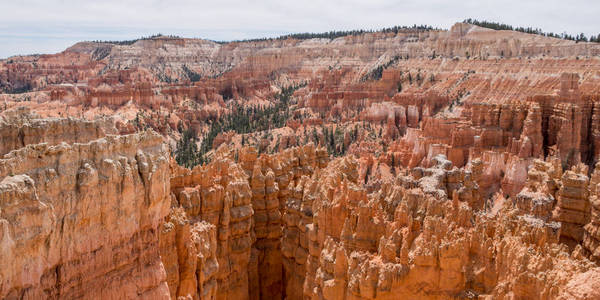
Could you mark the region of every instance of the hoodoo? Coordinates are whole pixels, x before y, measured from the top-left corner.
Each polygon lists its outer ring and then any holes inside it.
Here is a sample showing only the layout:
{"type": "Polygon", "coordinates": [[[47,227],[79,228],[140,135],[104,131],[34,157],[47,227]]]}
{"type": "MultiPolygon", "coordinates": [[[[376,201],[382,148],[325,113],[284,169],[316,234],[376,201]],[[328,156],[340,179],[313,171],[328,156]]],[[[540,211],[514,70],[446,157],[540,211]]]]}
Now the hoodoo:
{"type": "Polygon", "coordinates": [[[522,30],[495,30],[493,23],[469,21],[444,30],[426,26],[396,27],[373,32],[357,31],[291,35],[273,39],[221,42],[161,35],[125,42],[80,42],[58,54],[19,56],[0,60],[0,263],[0,299],[353,299],[600,299],[600,44],[522,30]]]}

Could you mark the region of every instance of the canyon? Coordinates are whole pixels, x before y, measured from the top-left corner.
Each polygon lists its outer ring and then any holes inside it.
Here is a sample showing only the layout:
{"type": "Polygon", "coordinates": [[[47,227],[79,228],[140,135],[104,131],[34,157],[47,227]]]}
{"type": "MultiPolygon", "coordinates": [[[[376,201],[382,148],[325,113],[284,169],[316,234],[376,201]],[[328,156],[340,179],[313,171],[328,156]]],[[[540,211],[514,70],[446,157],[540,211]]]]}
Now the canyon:
{"type": "Polygon", "coordinates": [[[408,27],[323,38],[282,38],[219,43],[207,40],[157,36],[127,43],[80,42],[58,54],[18,56],[0,60],[0,138],[0,262],[0,298],[5,299],[461,299],[600,299],[600,43],[573,41],[514,31],[490,29],[458,22],[448,30],[408,27]]]}

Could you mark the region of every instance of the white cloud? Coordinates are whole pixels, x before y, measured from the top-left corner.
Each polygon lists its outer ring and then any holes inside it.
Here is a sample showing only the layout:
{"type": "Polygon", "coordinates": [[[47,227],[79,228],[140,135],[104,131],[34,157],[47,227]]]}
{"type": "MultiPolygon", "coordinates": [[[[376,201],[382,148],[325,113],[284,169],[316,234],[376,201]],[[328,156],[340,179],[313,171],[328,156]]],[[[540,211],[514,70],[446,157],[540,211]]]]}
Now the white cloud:
{"type": "Polygon", "coordinates": [[[59,52],[78,40],[115,39],[129,39],[159,33],[223,40],[262,37],[294,32],[317,32],[350,29],[375,29],[396,25],[426,24],[447,29],[455,22],[469,17],[497,21],[519,26],[541,27],[545,31],[594,34],[600,33],[600,2],[588,0],[557,1],[506,0],[502,1],[479,0],[452,1],[434,0],[416,0],[402,1],[380,0],[363,1],[353,0],[333,0],[329,1],[309,0],[300,1],[276,0],[220,0],[197,1],[187,0],[107,0],[101,1],[79,0],[0,0],[0,57],[18,54],[59,52]]]}

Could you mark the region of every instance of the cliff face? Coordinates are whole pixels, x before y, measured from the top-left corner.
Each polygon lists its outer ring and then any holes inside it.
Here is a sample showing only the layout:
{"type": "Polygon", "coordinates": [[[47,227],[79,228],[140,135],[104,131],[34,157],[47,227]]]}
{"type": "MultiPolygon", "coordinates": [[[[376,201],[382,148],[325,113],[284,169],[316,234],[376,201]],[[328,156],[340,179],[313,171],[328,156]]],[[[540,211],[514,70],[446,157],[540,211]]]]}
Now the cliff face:
{"type": "MultiPolygon", "coordinates": [[[[429,161],[437,154],[445,154],[457,167],[468,165],[473,158],[492,159],[494,167],[485,169],[483,180],[488,195],[494,194],[501,185],[512,197],[522,188],[531,159],[549,155],[558,155],[570,166],[581,162],[593,164],[599,155],[598,120],[599,81],[597,74],[600,64],[596,57],[600,50],[598,43],[581,43],[510,31],[497,31],[466,24],[457,24],[449,30],[405,30],[352,35],[331,39],[295,39],[236,42],[221,44],[203,40],[160,37],[142,40],[127,45],[82,42],[56,55],[24,56],[0,61],[0,88],[9,93],[31,87],[30,93],[0,95],[5,109],[26,106],[47,116],[83,116],[91,119],[99,115],[114,114],[119,133],[130,133],[149,127],[175,140],[180,137],[180,129],[191,129],[201,135],[207,132],[212,121],[223,118],[234,110],[231,100],[246,108],[267,107],[279,102],[275,96],[284,87],[301,86],[294,94],[292,120],[288,120],[294,134],[287,132],[279,147],[298,145],[319,125],[334,126],[352,122],[367,122],[382,129],[384,148],[368,140],[352,149],[353,140],[343,143],[356,155],[378,155],[391,149],[395,164],[405,166],[429,166],[429,161]]],[[[226,139],[240,145],[240,136],[226,139]]],[[[267,143],[258,138],[254,145],[267,143]]]]}
{"type": "Polygon", "coordinates": [[[509,296],[519,298],[556,299],[561,290],[560,286],[571,280],[571,272],[586,272],[590,266],[582,261],[557,259],[569,254],[558,243],[558,224],[545,222],[536,218],[517,216],[508,204],[492,215],[481,215],[458,195],[471,184],[467,179],[462,186],[454,186],[452,200],[445,196],[444,182],[450,177],[449,162],[438,156],[434,168],[423,170],[423,177],[411,175],[399,177],[376,194],[367,194],[356,181],[355,161],[345,158],[330,163],[310,193],[314,199],[312,224],[307,224],[310,255],[307,260],[308,272],[304,287],[304,297],[331,299],[394,299],[400,297],[425,299],[434,298],[443,299],[477,297],[503,298],[509,296]]]}
{"type": "Polygon", "coordinates": [[[108,134],[116,134],[117,132],[113,122],[108,118],[91,121],[85,121],[73,119],[55,118],[57,119],[45,119],[35,115],[28,109],[19,108],[18,110],[5,112],[0,122],[0,137],[3,142],[0,146],[0,155],[3,155],[13,150],[16,150],[31,144],[46,143],[52,145],[56,145],[64,142],[68,144],[75,143],[85,143],[103,137],[108,134]]]}
{"type": "Polygon", "coordinates": [[[0,297],[12,299],[33,298],[143,298],[168,296],[168,288],[158,249],[158,226],[168,212],[169,184],[168,153],[159,135],[151,133],[141,133],[136,135],[106,137],[83,144],[77,143],[52,146],[45,144],[30,145],[10,153],[0,160],[0,173],[3,179],[0,185],[0,223],[2,227],[0,239],[0,257],[5,267],[0,272],[0,297]]]}
{"type": "MultiPolygon", "coordinates": [[[[382,184],[376,193],[366,192],[358,172],[359,162],[351,157],[337,159],[324,166],[314,159],[312,148],[293,148],[279,155],[257,157],[253,149],[245,148],[239,153],[241,168],[251,174],[241,186],[250,193],[253,224],[249,229],[256,237],[248,260],[240,262],[246,267],[247,293],[235,294],[242,299],[286,298],[291,299],[317,298],[328,299],[394,299],[398,297],[449,299],[465,297],[568,299],[573,297],[588,298],[596,293],[588,291],[583,282],[600,271],[594,264],[579,256],[570,256],[568,248],[559,242],[565,232],[560,223],[548,219],[550,208],[538,217],[527,214],[535,204],[524,198],[522,206],[513,207],[510,201],[496,202],[491,213],[481,214],[486,205],[480,196],[475,175],[453,168],[450,162],[441,156],[434,157],[432,168],[416,168],[382,184]],[[587,274],[580,278],[573,274],[587,274]]],[[[207,287],[207,281],[198,277],[197,297],[218,298],[221,283],[217,284],[216,293],[207,287]]],[[[548,165],[537,163],[537,174],[549,174],[548,165]]],[[[214,236],[206,245],[213,247],[220,241],[214,236]]],[[[183,284],[185,272],[179,269],[179,284],[183,284]]],[[[208,274],[202,267],[198,266],[196,274],[208,274]]],[[[210,261],[210,254],[202,257],[202,262],[210,261]]],[[[559,178],[567,187],[569,178],[559,178]]],[[[214,271],[209,274],[220,273],[221,263],[214,271]]],[[[530,179],[541,181],[531,172],[530,179]]],[[[538,189],[537,194],[551,191],[538,189]]],[[[179,255],[179,267],[184,266],[179,255]]],[[[529,186],[540,186],[532,182],[529,186]]],[[[173,210],[181,213],[181,208],[173,210]]]]}
{"type": "MultiPolygon", "coordinates": [[[[45,55],[16,57],[4,62],[0,66],[2,87],[19,87],[26,82],[35,87],[42,87],[68,80],[75,83],[93,78],[101,71],[126,71],[118,74],[132,73],[132,69],[148,70],[155,78],[165,82],[189,79],[186,69],[194,72],[203,77],[219,75],[235,69],[249,77],[258,77],[274,70],[284,70],[306,74],[317,67],[340,65],[345,66],[355,66],[361,64],[361,60],[368,60],[372,63],[383,55],[389,58],[396,56],[419,58],[437,56],[453,58],[457,57],[504,58],[540,56],[558,57],[593,56],[600,54],[598,45],[591,43],[581,43],[510,31],[497,31],[466,24],[458,23],[449,30],[402,30],[397,33],[373,33],[341,37],[333,40],[323,39],[298,40],[294,39],[247,42],[237,42],[221,44],[206,40],[162,37],[143,39],[127,45],[104,43],[81,42],[56,55],[45,55]]],[[[117,75],[116,82],[124,78],[117,75]]],[[[107,78],[116,76],[108,73],[107,78]]]]}
{"type": "MultiPolygon", "coordinates": [[[[318,298],[329,299],[392,299],[397,297],[450,299],[458,297],[505,297],[555,299],[568,299],[578,294],[582,299],[593,295],[582,291],[582,281],[600,271],[594,264],[579,256],[569,256],[569,249],[558,241],[570,232],[568,223],[551,221],[551,212],[555,204],[537,200],[544,195],[552,199],[555,192],[559,198],[556,207],[560,210],[573,189],[569,175],[555,174],[550,164],[536,162],[536,171],[530,171],[530,192],[523,191],[517,206],[513,207],[510,201],[487,203],[482,199],[476,182],[479,175],[453,168],[451,162],[440,156],[433,157],[431,168],[416,168],[382,184],[376,194],[365,191],[358,171],[359,161],[349,157],[338,159],[325,166],[312,147],[289,149],[281,154],[257,156],[254,149],[244,147],[239,154],[240,167],[236,172],[230,169],[236,164],[225,158],[207,166],[206,171],[228,160],[226,169],[239,182],[252,213],[253,225],[246,227],[256,238],[247,251],[250,260],[238,261],[245,269],[243,289],[239,289],[236,297],[243,299],[285,298],[290,299],[318,298]],[[493,205],[492,213],[480,214],[488,205],[493,205]],[[528,193],[538,193],[537,197],[527,197],[528,193]],[[586,274],[581,279],[572,274],[586,274]],[[556,191],[555,185],[564,186],[556,191]]],[[[194,278],[198,285],[196,297],[200,295],[225,299],[225,295],[218,296],[222,285],[231,292],[231,285],[218,282],[215,294],[210,280],[194,278]]],[[[185,272],[179,269],[180,280],[168,280],[183,285],[185,272]]],[[[215,236],[206,244],[215,247],[219,242],[215,236]]],[[[202,268],[199,263],[196,274],[208,274],[202,268]]],[[[222,272],[220,262],[215,272],[214,267],[210,274],[222,272]]],[[[210,261],[211,255],[203,256],[202,261],[210,261]]],[[[179,255],[179,268],[184,265],[179,255]]],[[[182,209],[174,208],[174,212],[181,213],[182,209]]],[[[189,234],[183,236],[192,241],[189,234]]]]}
{"type": "Polygon", "coordinates": [[[484,198],[478,184],[483,172],[474,166],[473,171],[456,168],[441,154],[430,158],[430,167],[399,170],[395,176],[368,180],[362,172],[362,162],[350,156],[329,161],[325,151],[310,145],[288,149],[280,153],[259,155],[252,147],[237,151],[221,147],[210,164],[189,170],[168,162],[166,147],[156,133],[145,132],[126,136],[106,136],[86,143],[30,145],[12,152],[0,160],[1,222],[1,257],[9,265],[0,273],[4,298],[162,298],[223,299],[312,298],[335,299],[391,299],[397,297],[449,299],[465,297],[505,297],[555,299],[584,299],[596,294],[584,282],[599,275],[600,269],[584,257],[595,258],[594,230],[597,218],[587,196],[597,181],[596,171],[589,181],[583,168],[557,174],[555,164],[538,161],[528,175],[527,188],[520,193],[516,205],[498,195],[492,203],[484,198]],[[583,218],[563,218],[579,207],[577,201],[583,202],[583,218]],[[571,255],[568,246],[576,248],[571,255]]]}
{"type": "Polygon", "coordinates": [[[590,254],[592,259],[596,260],[600,259],[600,235],[598,234],[600,225],[600,204],[598,201],[598,185],[600,178],[600,166],[596,166],[591,176],[589,184],[589,194],[590,196],[588,205],[590,206],[590,222],[584,226],[583,246],[590,254]]]}
{"type": "MultiPolygon", "coordinates": [[[[175,171],[177,175],[171,179],[171,213],[170,220],[162,225],[161,240],[161,256],[169,259],[163,259],[167,273],[172,298],[191,296],[195,299],[240,299],[247,298],[248,290],[248,265],[250,258],[250,250],[254,237],[251,227],[253,210],[250,204],[251,193],[246,176],[240,167],[229,159],[220,159],[205,168],[198,167],[190,171],[185,170],[175,171]]],[[[180,168],[174,164],[172,168],[180,168]]]]}
{"type": "MultiPolygon", "coordinates": [[[[339,110],[369,106],[371,101],[380,102],[389,98],[397,102],[432,100],[437,108],[427,106],[430,113],[462,94],[467,102],[505,102],[543,94],[561,87],[560,72],[577,73],[585,83],[580,93],[598,93],[595,71],[598,67],[598,61],[590,58],[600,54],[600,46],[595,43],[581,43],[510,31],[497,31],[460,23],[447,30],[402,30],[397,33],[372,33],[340,37],[335,39],[273,40],[221,44],[204,40],[160,37],[138,41],[128,45],[81,42],[58,54],[16,57],[0,62],[0,88],[7,92],[34,90],[29,97],[41,102],[59,102],[76,107],[105,107],[115,110],[133,104],[136,110],[163,107],[178,111],[178,116],[188,125],[194,121],[184,118],[180,107],[189,99],[203,107],[210,104],[223,106],[222,99],[239,98],[255,101],[265,101],[273,94],[272,85],[287,86],[310,81],[309,89],[300,104],[318,111],[339,114],[339,110]],[[374,76],[380,67],[380,76],[374,76]]],[[[568,98],[578,93],[563,94],[568,98]]]]}
{"type": "Polygon", "coordinates": [[[287,278],[292,275],[303,276],[285,268],[281,243],[282,237],[286,233],[281,222],[290,194],[288,185],[293,185],[303,175],[311,174],[326,163],[323,151],[307,146],[287,150],[277,155],[258,157],[254,148],[244,148],[239,154],[239,164],[234,162],[233,153],[223,152],[209,165],[188,170],[173,165],[171,182],[172,208],[170,218],[163,224],[160,238],[161,254],[167,274],[171,297],[191,297],[195,299],[255,299],[282,298],[286,293],[287,278]]]}

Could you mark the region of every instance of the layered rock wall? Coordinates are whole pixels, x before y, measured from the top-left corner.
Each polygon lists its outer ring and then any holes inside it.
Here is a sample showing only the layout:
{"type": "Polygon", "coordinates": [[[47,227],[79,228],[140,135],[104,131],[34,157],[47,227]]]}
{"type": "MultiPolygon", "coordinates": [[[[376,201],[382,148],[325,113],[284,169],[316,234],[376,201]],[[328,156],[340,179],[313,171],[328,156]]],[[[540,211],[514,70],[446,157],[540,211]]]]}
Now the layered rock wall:
{"type": "Polygon", "coordinates": [[[590,211],[588,186],[589,178],[585,175],[586,171],[580,172],[569,170],[563,174],[561,181],[562,185],[557,194],[557,205],[553,215],[554,220],[561,222],[561,230],[560,232],[561,238],[573,244],[581,243],[584,231],[582,227],[590,221],[590,211]]]}
{"type": "Polygon", "coordinates": [[[590,222],[585,225],[583,236],[583,246],[588,252],[592,259],[596,261],[600,260],[600,236],[599,232],[600,226],[600,204],[598,198],[599,193],[598,186],[600,182],[600,167],[597,163],[596,166],[590,177],[589,186],[589,201],[588,205],[590,206],[590,222]]]}
{"type": "Polygon", "coordinates": [[[394,299],[399,297],[444,299],[478,297],[504,297],[556,299],[563,290],[556,287],[566,285],[571,279],[571,272],[585,272],[589,267],[585,262],[569,261],[556,258],[566,251],[558,242],[560,224],[529,217],[520,217],[508,205],[493,215],[480,215],[455,193],[451,199],[444,195],[443,180],[451,174],[441,159],[434,168],[410,176],[397,178],[393,185],[382,187],[382,193],[368,196],[356,180],[355,161],[345,158],[331,162],[316,182],[305,184],[304,199],[311,199],[312,223],[306,225],[309,254],[306,261],[306,274],[303,293],[306,299],[394,299]],[[532,253],[554,253],[549,256],[540,256],[532,253]],[[528,233],[517,236],[514,232],[528,233]]]}
{"type": "Polygon", "coordinates": [[[0,297],[5,298],[156,298],[168,297],[168,288],[158,249],[159,223],[168,214],[169,184],[168,151],[158,134],[147,132],[126,136],[109,136],[83,144],[76,143],[51,146],[47,144],[30,145],[10,153],[0,160],[0,174],[3,179],[0,185],[0,222],[2,229],[0,259],[4,264],[0,276],[0,297]]]}
{"type": "Polygon", "coordinates": [[[52,145],[63,143],[85,143],[103,137],[108,134],[116,134],[117,131],[112,121],[108,118],[89,121],[85,121],[69,118],[44,119],[32,113],[27,109],[17,109],[17,110],[5,112],[0,121],[0,138],[3,142],[0,146],[0,156],[23,147],[30,144],[46,143],[52,145]]]}
{"type": "MultiPolygon", "coordinates": [[[[329,162],[325,151],[310,145],[289,149],[275,155],[258,155],[252,147],[237,152],[221,147],[210,164],[189,170],[168,163],[166,148],[157,134],[148,132],[125,136],[108,136],[85,144],[33,145],[12,152],[0,160],[2,216],[1,257],[10,264],[1,274],[3,298],[64,297],[235,299],[392,299],[397,297],[446,299],[480,297],[567,299],[579,297],[582,281],[600,270],[580,255],[570,256],[561,239],[568,238],[583,246],[581,254],[595,257],[595,199],[583,211],[587,219],[564,219],[579,201],[585,204],[585,193],[593,188],[581,168],[560,174],[559,163],[535,162],[526,186],[514,203],[510,201],[487,203],[479,188],[482,172],[476,163],[472,171],[452,167],[452,162],[440,155],[431,158],[431,167],[400,171],[392,180],[382,179],[367,185],[360,171],[360,161],[350,156],[329,162]],[[550,218],[553,195],[556,195],[555,220],[550,218]],[[573,275],[586,274],[585,279],[573,275]]],[[[590,181],[598,183],[595,172],[590,181]]]]}
{"type": "Polygon", "coordinates": [[[344,36],[334,39],[279,39],[221,44],[203,40],[162,37],[140,40],[128,45],[80,43],[60,54],[17,57],[0,61],[0,90],[29,93],[0,95],[4,104],[0,132],[0,261],[9,263],[0,271],[0,298],[313,299],[497,299],[597,299],[600,249],[598,187],[600,170],[588,171],[600,158],[600,98],[598,44],[567,41],[516,32],[491,30],[459,23],[448,31],[412,29],[344,36]],[[169,149],[187,128],[201,137],[238,105],[255,116],[258,106],[285,118],[284,127],[240,134],[239,128],[217,134],[207,155],[213,162],[188,170],[168,162],[169,149]],[[93,116],[115,114],[114,118],[97,120],[45,119],[11,109],[27,106],[44,115],[93,116]],[[111,134],[139,132],[147,127],[159,131],[165,139],[151,132],[116,137],[111,134]],[[259,145],[258,151],[243,144],[259,145]]]}
{"type": "Polygon", "coordinates": [[[246,176],[242,169],[228,158],[222,158],[204,167],[198,166],[192,170],[180,170],[178,166],[172,165],[174,175],[171,179],[171,222],[175,227],[175,243],[169,243],[173,234],[167,232],[162,236],[165,240],[161,255],[171,257],[166,265],[168,280],[176,286],[171,286],[171,297],[191,297],[195,299],[248,299],[248,264],[250,259],[251,247],[254,242],[254,233],[251,229],[253,212],[250,200],[252,195],[246,176]],[[202,234],[209,239],[210,248],[200,242],[205,238],[198,239],[202,234]]]}
{"type": "Polygon", "coordinates": [[[171,297],[191,297],[195,299],[257,299],[282,298],[287,295],[290,278],[303,275],[289,269],[281,243],[287,233],[282,223],[282,215],[287,214],[287,206],[293,191],[289,190],[302,175],[310,175],[316,170],[325,166],[327,160],[325,151],[309,145],[289,149],[278,154],[258,156],[255,148],[243,148],[238,154],[239,164],[234,162],[234,154],[221,149],[214,161],[207,165],[187,170],[172,164],[171,195],[171,215],[161,227],[160,248],[167,275],[171,297]]]}

